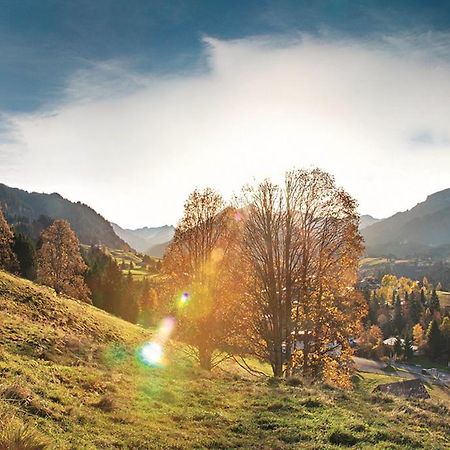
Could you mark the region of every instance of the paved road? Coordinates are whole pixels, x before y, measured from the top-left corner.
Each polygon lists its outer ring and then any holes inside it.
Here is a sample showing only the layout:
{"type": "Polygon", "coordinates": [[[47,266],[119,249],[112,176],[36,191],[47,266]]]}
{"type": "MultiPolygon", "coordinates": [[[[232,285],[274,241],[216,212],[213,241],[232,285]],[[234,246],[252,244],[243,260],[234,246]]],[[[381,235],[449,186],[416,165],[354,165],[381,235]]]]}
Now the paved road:
{"type": "Polygon", "coordinates": [[[414,378],[419,378],[429,382],[437,381],[441,382],[450,388],[450,374],[442,371],[436,371],[436,376],[423,375],[421,372],[422,368],[417,366],[400,363],[394,363],[393,366],[398,369],[396,372],[386,372],[383,370],[387,365],[384,363],[368,359],[358,357],[354,357],[354,361],[357,369],[363,372],[387,374],[409,379],[414,378]]]}

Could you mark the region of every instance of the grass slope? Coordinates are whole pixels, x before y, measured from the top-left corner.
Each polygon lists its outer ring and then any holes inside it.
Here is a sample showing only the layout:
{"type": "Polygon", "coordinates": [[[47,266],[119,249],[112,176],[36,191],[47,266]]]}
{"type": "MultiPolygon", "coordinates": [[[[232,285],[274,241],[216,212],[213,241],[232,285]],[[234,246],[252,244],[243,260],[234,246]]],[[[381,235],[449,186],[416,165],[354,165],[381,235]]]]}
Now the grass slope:
{"type": "Polygon", "coordinates": [[[0,448],[45,448],[1,446],[14,432],[34,442],[45,439],[56,449],[124,448],[135,449],[235,449],[336,449],[344,447],[363,449],[450,449],[448,414],[448,405],[437,400],[419,401],[402,400],[370,393],[376,384],[394,379],[390,376],[365,374],[355,377],[355,391],[347,392],[326,387],[303,386],[251,378],[230,364],[212,374],[199,371],[183,353],[180,345],[173,344],[168,350],[168,364],[162,368],[151,368],[141,365],[136,357],[136,350],[139,344],[149,339],[148,332],[87,305],[57,295],[51,290],[0,272],[0,448]]]}

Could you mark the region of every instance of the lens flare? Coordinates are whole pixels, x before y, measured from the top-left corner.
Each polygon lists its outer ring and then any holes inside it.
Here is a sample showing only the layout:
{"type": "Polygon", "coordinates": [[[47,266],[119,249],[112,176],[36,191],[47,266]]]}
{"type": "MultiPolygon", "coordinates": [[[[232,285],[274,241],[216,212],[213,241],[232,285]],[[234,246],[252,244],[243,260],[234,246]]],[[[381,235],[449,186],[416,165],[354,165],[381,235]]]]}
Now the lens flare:
{"type": "Polygon", "coordinates": [[[188,292],[183,292],[183,293],[180,298],[180,303],[181,305],[185,305],[189,300],[190,296],[188,292]]]}
{"type": "Polygon", "coordinates": [[[146,365],[152,367],[161,367],[165,365],[164,350],[164,346],[172,333],[175,326],[176,322],[174,317],[168,316],[163,319],[156,333],[154,340],[146,343],[140,347],[137,353],[139,360],[146,365]]]}
{"type": "Polygon", "coordinates": [[[158,342],[164,343],[170,336],[175,326],[175,320],[174,318],[169,316],[163,319],[157,333],[157,338],[158,342]]]}
{"type": "Polygon", "coordinates": [[[140,352],[140,357],[143,362],[147,365],[154,367],[160,366],[162,363],[164,354],[162,345],[158,343],[154,342],[150,342],[141,347],[140,352]]]}

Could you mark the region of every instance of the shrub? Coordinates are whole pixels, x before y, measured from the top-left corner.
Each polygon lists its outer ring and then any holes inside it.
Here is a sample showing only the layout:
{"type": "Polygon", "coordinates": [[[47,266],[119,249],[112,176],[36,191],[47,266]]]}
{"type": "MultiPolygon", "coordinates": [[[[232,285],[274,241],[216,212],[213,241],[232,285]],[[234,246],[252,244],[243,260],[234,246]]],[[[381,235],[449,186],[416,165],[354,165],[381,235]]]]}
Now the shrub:
{"type": "Polygon", "coordinates": [[[115,403],[112,397],[106,395],[101,397],[99,401],[92,406],[94,406],[100,409],[105,412],[110,412],[114,410],[115,408],[115,403]]]}
{"type": "Polygon", "coordinates": [[[303,380],[298,377],[292,376],[288,378],[287,377],[286,383],[287,385],[295,387],[303,386],[303,380]]]}
{"type": "Polygon", "coordinates": [[[45,450],[50,448],[48,442],[42,438],[43,437],[30,427],[15,423],[10,423],[0,431],[0,450],[45,450]]]}

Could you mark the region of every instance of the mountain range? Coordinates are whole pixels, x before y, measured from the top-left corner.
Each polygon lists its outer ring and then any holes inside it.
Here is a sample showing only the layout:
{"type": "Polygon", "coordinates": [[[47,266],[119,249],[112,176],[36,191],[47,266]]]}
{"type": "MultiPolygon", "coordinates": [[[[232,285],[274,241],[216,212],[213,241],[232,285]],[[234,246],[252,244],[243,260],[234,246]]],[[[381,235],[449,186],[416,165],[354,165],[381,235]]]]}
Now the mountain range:
{"type": "MultiPolygon", "coordinates": [[[[67,219],[83,244],[101,243],[111,248],[121,249],[130,248],[151,256],[162,257],[166,248],[173,237],[175,229],[170,225],[152,228],[126,229],[109,222],[92,208],[79,202],[71,202],[57,193],[48,194],[32,192],[10,187],[0,183],[0,205],[8,221],[18,230],[26,233],[37,239],[41,231],[55,219],[67,219]]],[[[391,256],[395,258],[421,258],[450,259],[450,188],[430,195],[423,201],[407,211],[399,212],[390,217],[380,220],[368,215],[361,215],[360,229],[364,239],[367,256],[391,256]]]]}
{"type": "Polygon", "coordinates": [[[27,191],[10,187],[0,183],[0,205],[9,223],[13,225],[16,229],[29,235],[35,239],[39,237],[41,231],[55,219],[64,219],[68,221],[82,244],[100,243],[111,248],[124,249],[129,248],[128,244],[115,233],[110,223],[92,208],[79,202],[72,202],[64,198],[58,193],[47,194],[27,191]]]}
{"type": "Polygon", "coordinates": [[[149,256],[162,257],[166,248],[172,239],[175,231],[174,226],[166,225],[159,227],[146,227],[135,229],[125,229],[114,223],[111,224],[114,230],[117,235],[126,242],[134,249],[149,256]]]}
{"type": "Polygon", "coordinates": [[[367,256],[393,256],[399,258],[413,257],[450,258],[450,188],[428,196],[425,201],[419,203],[409,210],[397,213],[392,216],[362,228],[361,232],[365,241],[367,256]]]}

